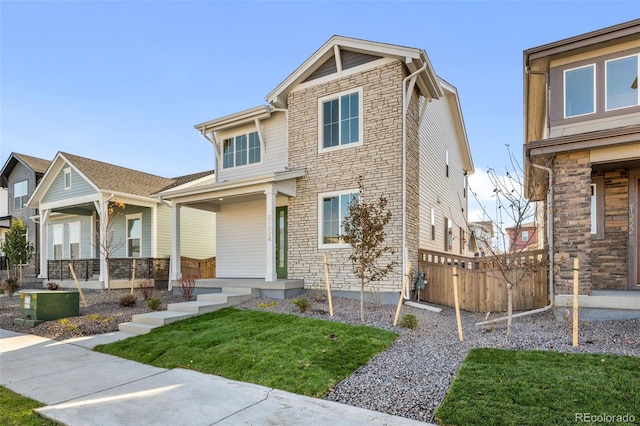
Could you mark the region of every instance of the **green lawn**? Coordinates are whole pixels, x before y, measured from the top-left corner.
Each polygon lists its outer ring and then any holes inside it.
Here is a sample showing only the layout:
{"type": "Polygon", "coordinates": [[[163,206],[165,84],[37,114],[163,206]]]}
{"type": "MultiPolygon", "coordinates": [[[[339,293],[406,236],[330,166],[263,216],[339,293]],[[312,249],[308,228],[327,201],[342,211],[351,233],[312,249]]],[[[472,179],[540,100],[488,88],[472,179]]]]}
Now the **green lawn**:
{"type": "Polygon", "coordinates": [[[227,308],[216,312],[192,318],[155,329],[151,333],[96,347],[98,351],[164,368],[187,368],[236,380],[258,384],[304,395],[323,397],[330,388],[365,364],[375,355],[389,346],[397,337],[397,333],[369,327],[268,312],[227,308]]]}
{"type": "Polygon", "coordinates": [[[629,424],[634,421],[640,424],[640,358],[597,354],[571,354],[542,351],[519,351],[477,348],[470,351],[441,406],[436,410],[436,419],[440,424],[453,425],[551,425],[584,423],[597,424],[629,424]]]}
{"type": "Polygon", "coordinates": [[[4,387],[0,386],[0,423],[4,426],[56,426],[58,423],[47,420],[37,414],[32,410],[43,406],[43,404],[15,393],[4,387]]]}

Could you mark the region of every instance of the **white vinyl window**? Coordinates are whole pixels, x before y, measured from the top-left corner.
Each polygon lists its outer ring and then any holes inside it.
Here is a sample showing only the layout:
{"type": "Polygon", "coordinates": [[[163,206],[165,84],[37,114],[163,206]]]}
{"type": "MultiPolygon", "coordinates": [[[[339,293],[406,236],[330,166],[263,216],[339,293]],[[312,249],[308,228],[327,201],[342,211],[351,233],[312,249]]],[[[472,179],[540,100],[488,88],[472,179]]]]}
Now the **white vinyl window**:
{"type": "Polygon", "coordinates": [[[318,239],[320,248],[344,247],[349,245],[343,238],[344,230],[344,219],[346,215],[347,217],[349,204],[354,200],[359,199],[358,190],[348,190],[344,191],[320,194],[318,202],[318,216],[319,220],[318,227],[318,239]]]}
{"type": "Polygon", "coordinates": [[[26,180],[14,183],[14,209],[16,210],[24,208],[28,199],[28,181],[26,180]]]}
{"type": "Polygon", "coordinates": [[[142,240],[142,214],[134,214],[132,215],[127,215],[126,218],[127,242],[127,257],[141,257],[142,247],[141,248],[142,240]]]}
{"type": "Polygon", "coordinates": [[[606,111],[610,110],[640,105],[638,87],[638,82],[639,66],[638,55],[635,55],[607,61],[605,67],[606,79],[606,111]]]}
{"type": "Polygon", "coordinates": [[[594,113],[596,102],[595,100],[596,92],[595,86],[596,76],[595,64],[591,64],[583,67],[571,69],[564,71],[564,117],[567,118],[594,113]]]}
{"type": "Polygon", "coordinates": [[[80,259],[80,245],[81,223],[78,221],[75,222],[71,222],[68,224],[69,230],[69,249],[70,259],[80,259]]]}
{"type": "Polygon", "coordinates": [[[223,168],[230,168],[244,166],[248,164],[253,164],[261,162],[261,149],[259,135],[256,131],[248,134],[241,135],[231,138],[225,139],[223,142],[223,168]]]}
{"type": "Polygon", "coordinates": [[[449,218],[445,217],[444,220],[444,233],[445,237],[444,241],[445,245],[445,251],[452,251],[453,245],[453,223],[449,218]]]}
{"type": "Polygon", "coordinates": [[[363,122],[362,111],[363,107],[362,92],[362,87],[358,89],[339,93],[334,95],[323,97],[318,100],[318,116],[319,152],[324,152],[349,147],[361,145],[363,142],[363,122]]]}
{"type": "Polygon", "coordinates": [[[521,236],[521,240],[524,242],[528,242],[529,240],[529,231],[522,231],[521,236]]]}
{"type": "Polygon", "coordinates": [[[53,260],[59,260],[63,259],[63,224],[56,224],[52,226],[53,234],[53,260]]]}
{"type": "Polygon", "coordinates": [[[71,188],[71,170],[70,168],[66,168],[64,171],[64,189],[66,190],[71,188]]]}

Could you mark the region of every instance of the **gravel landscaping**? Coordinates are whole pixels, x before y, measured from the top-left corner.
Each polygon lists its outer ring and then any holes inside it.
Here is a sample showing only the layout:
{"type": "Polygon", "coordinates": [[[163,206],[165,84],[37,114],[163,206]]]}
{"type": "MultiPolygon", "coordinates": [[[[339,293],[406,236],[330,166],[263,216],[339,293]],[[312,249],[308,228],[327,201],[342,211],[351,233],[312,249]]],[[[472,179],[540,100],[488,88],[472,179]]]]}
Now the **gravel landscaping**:
{"type": "MultiPolygon", "coordinates": [[[[407,306],[402,307],[401,315],[413,313],[419,320],[419,326],[413,330],[392,326],[396,306],[367,303],[366,324],[399,332],[400,336],[390,347],[331,390],[325,399],[423,421],[433,421],[433,412],[442,401],[459,367],[470,348],[483,347],[510,349],[536,349],[566,352],[588,352],[640,356],[640,320],[583,322],[580,329],[580,347],[572,347],[572,330],[570,321],[558,321],[550,312],[514,319],[511,338],[506,339],[506,322],[485,326],[475,326],[476,322],[484,320],[485,314],[462,312],[464,341],[459,343],[454,309],[446,307],[439,313],[407,306]]],[[[14,326],[13,318],[19,315],[19,300],[17,296],[0,298],[0,328],[61,340],[69,338],[115,331],[118,323],[130,321],[131,315],[150,311],[138,293],[138,302],[134,308],[122,308],[118,302],[123,290],[86,292],[89,307],[80,309],[81,316],[64,321],[52,321],[33,327],[14,326]]],[[[333,299],[334,317],[330,318],[328,303],[321,292],[305,296],[311,301],[311,308],[303,314],[290,300],[259,298],[242,303],[238,308],[287,313],[360,325],[359,301],[340,298],[333,299]]],[[[164,310],[167,303],[184,301],[181,297],[156,290],[153,296],[162,299],[164,310]]],[[[493,313],[492,318],[502,315],[493,313]]]]}

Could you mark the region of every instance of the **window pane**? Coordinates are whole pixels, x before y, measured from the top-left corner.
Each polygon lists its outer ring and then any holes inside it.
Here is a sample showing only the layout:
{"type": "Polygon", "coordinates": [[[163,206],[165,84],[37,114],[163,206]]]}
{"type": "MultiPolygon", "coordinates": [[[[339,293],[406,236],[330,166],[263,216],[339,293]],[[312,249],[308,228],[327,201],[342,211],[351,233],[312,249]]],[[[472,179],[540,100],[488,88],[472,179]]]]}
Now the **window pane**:
{"type": "Polygon", "coordinates": [[[338,120],[338,99],[326,102],[323,105],[323,147],[327,148],[339,145],[338,120]]]}
{"type": "Polygon", "coordinates": [[[247,145],[247,136],[245,135],[235,137],[236,149],[235,153],[236,157],[236,166],[247,165],[247,152],[248,154],[247,145]]]}
{"type": "Polygon", "coordinates": [[[140,240],[138,239],[129,239],[128,242],[128,256],[131,257],[140,257],[140,240]]]}
{"type": "Polygon", "coordinates": [[[249,164],[257,163],[261,161],[260,142],[258,132],[254,132],[249,135],[249,164]]]}
{"type": "Polygon", "coordinates": [[[127,224],[128,228],[128,238],[140,238],[141,236],[141,220],[139,219],[129,219],[127,224]]]}
{"type": "Polygon", "coordinates": [[[595,112],[594,101],[594,66],[588,66],[581,68],[565,72],[565,117],[570,117],[595,112]]]}
{"type": "Polygon", "coordinates": [[[339,215],[340,227],[340,231],[341,235],[344,235],[344,219],[349,213],[349,206],[352,201],[359,199],[359,195],[356,193],[352,193],[350,194],[345,194],[341,195],[340,200],[340,211],[339,215]]]}
{"type": "Polygon", "coordinates": [[[339,219],[339,201],[338,197],[323,198],[323,243],[327,244],[338,243],[339,219]]]}
{"type": "Polygon", "coordinates": [[[54,260],[58,260],[62,259],[62,244],[57,244],[59,245],[54,245],[54,260]]]}
{"type": "Polygon", "coordinates": [[[228,139],[223,141],[223,168],[228,168],[233,167],[234,163],[234,148],[233,139],[228,139]]]}
{"type": "Polygon", "coordinates": [[[345,95],[341,97],[341,144],[347,144],[359,141],[359,125],[358,110],[359,106],[358,99],[359,98],[358,93],[353,93],[349,95],[345,95]]]}
{"type": "Polygon", "coordinates": [[[637,84],[632,88],[634,81],[637,81],[638,73],[638,57],[635,56],[607,62],[606,69],[607,74],[606,81],[606,96],[607,110],[638,105],[638,93],[637,84]]]}
{"type": "Polygon", "coordinates": [[[79,243],[72,243],[74,244],[70,244],[70,259],[79,259],[79,243]]]}

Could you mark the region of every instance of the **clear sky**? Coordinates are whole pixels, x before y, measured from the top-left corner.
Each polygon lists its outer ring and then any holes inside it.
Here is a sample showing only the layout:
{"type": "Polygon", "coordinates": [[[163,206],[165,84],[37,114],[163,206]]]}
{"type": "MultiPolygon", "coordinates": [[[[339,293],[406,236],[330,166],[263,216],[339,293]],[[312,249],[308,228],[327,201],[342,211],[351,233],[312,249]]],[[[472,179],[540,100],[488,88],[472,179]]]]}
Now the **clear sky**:
{"type": "Polygon", "coordinates": [[[122,1],[0,1],[0,160],[3,164],[12,151],[52,160],[59,150],[167,177],[168,178],[214,168],[213,147],[193,128],[195,124],[264,104],[264,97],[334,34],[425,49],[438,75],[458,88],[471,151],[478,175],[488,168],[505,168],[507,143],[521,156],[523,121],[522,110],[523,50],[640,17],[640,1],[435,1],[323,2],[122,1]]]}

